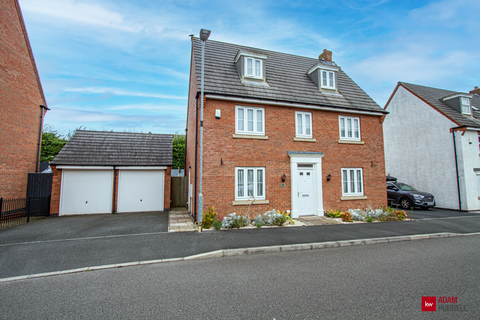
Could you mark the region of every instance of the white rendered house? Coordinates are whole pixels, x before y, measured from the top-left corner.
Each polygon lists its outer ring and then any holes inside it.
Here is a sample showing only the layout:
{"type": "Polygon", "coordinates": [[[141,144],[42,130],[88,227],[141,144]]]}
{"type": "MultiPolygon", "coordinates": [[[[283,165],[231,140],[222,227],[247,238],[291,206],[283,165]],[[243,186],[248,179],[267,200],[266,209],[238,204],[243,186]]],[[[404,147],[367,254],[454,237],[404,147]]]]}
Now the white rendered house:
{"type": "Polygon", "coordinates": [[[399,82],[384,109],[389,112],[383,124],[386,173],[422,191],[429,192],[436,196],[436,207],[465,211],[480,210],[480,150],[479,144],[480,122],[480,98],[478,89],[465,93],[451,91],[399,82]]]}

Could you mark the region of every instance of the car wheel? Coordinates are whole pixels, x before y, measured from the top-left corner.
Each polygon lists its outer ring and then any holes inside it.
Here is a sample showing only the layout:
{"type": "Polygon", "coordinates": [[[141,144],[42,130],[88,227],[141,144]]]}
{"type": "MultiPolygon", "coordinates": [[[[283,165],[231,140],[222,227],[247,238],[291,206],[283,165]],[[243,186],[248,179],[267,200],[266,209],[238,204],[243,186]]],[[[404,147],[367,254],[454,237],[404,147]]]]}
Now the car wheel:
{"type": "Polygon", "coordinates": [[[407,198],[402,198],[400,202],[400,206],[404,209],[408,209],[412,208],[412,202],[407,198]]]}

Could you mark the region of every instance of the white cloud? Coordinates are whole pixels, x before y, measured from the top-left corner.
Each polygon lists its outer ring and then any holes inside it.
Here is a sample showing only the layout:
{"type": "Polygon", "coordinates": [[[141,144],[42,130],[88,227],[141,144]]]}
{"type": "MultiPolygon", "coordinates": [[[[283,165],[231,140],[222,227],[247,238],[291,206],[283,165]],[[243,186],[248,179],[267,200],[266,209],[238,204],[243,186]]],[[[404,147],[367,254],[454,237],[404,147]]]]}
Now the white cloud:
{"type": "Polygon", "coordinates": [[[99,5],[90,3],[70,0],[50,0],[46,1],[30,0],[21,0],[21,8],[26,11],[30,11],[55,18],[58,18],[73,21],[80,23],[118,29],[131,32],[139,32],[143,29],[141,26],[130,22],[126,20],[124,15],[107,9],[99,5]]]}
{"type": "Polygon", "coordinates": [[[130,96],[145,97],[167,99],[181,100],[185,100],[188,98],[184,96],[176,96],[172,95],[151,93],[134,91],[125,90],[116,88],[96,87],[85,87],[81,88],[65,88],[64,91],[69,92],[76,92],[90,94],[109,94],[123,96],[130,96]]]}

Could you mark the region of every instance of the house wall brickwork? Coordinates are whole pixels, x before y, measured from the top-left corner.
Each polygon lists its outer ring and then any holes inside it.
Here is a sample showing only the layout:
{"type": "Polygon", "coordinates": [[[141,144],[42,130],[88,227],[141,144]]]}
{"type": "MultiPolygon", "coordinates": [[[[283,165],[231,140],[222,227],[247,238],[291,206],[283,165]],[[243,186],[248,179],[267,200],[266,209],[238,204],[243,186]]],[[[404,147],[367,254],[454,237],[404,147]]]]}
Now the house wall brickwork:
{"type": "Polygon", "coordinates": [[[1,0],[0,5],[0,136],[0,197],[26,197],[27,178],[29,172],[35,172],[38,149],[38,142],[40,131],[41,114],[42,110],[39,106],[46,104],[28,39],[17,0],[1,0]]]}
{"type": "MultiPolygon", "coordinates": [[[[221,217],[233,212],[240,213],[253,212],[262,213],[267,210],[275,209],[282,210],[291,210],[291,178],[290,159],[286,151],[323,152],[322,164],[323,206],[325,211],[332,209],[339,210],[371,206],[376,207],[386,204],[385,172],[382,127],[382,118],[378,116],[344,114],[348,116],[359,116],[361,124],[361,139],[365,144],[339,144],[339,113],[335,112],[246,103],[238,103],[227,101],[207,99],[205,103],[204,116],[203,186],[204,208],[214,205],[221,217]],[[268,205],[237,206],[232,204],[235,199],[235,167],[266,167],[266,198],[268,205]],[[268,140],[234,138],[235,130],[235,105],[259,107],[265,107],[265,134],[268,140]],[[367,200],[342,200],[341,167],[363,168],[364,192],[367,200]],[[306,111],[312,113],[313,137],[317,142],[294,141],[295,133],[295,111],[306,111]],[[221,119],[215,119],[215,113],[217,109],[221,110],[221,119]],[[281,176],[286,175],[285,187],[281,187],[281,176]],[[326,180],[329,173],[332,177],[330,182],[326,180]]],[[[188,123],[188,132],[194,132],[194,101],[189,101],[189,106],[188,123]]],[[[194,164],[194,148],[190,143],[187,154],[187,166],[194,164]]],[[[189,139],[195,139],[191,135],[189,139]]]]}
{"type": "MultiPolygon", "coordinates": [[[[185,172],[185,176],[190,175],[190,183],[192,186],[192,198],[189,203],[191,204],[189,210],[193,215],[193,209],[196,205],[197,196],[195,194],[195,178],[197,175],[197,169],[195,166],[195,159],[196,139],[198,136],[198,143],[200,142],[199,135],[200,113],[199,111],[197,120],[197,103],[196,94],[198,90],[197,81],[194,62],[192,62],[190,72],[189,96],[188,105],[187,121],[186,144],[186,153],[185,172]],[[196,123],[198,123],[198,127],[197,129],[196,123]]],[[[200,105],[200,100],[198,100],[198,104],[200,105]]],[[[192,57],[191,61],[194,61],[192,57]]]]}

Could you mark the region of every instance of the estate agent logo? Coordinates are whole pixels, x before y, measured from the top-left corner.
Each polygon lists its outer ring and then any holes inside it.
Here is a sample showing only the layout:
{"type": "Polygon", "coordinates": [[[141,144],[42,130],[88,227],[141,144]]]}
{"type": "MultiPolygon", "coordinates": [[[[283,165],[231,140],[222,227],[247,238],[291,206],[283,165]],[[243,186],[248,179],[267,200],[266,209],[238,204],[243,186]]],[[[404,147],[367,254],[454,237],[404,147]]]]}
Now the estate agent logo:
{"type": "Polygon", "coordinates": [[[437,303],[439,311],[467,311],[466,306],[458,304],[458,297],[447,297],[422,297],[422,311],[433,311],[433,312],[437,311],[437,303]]]}

